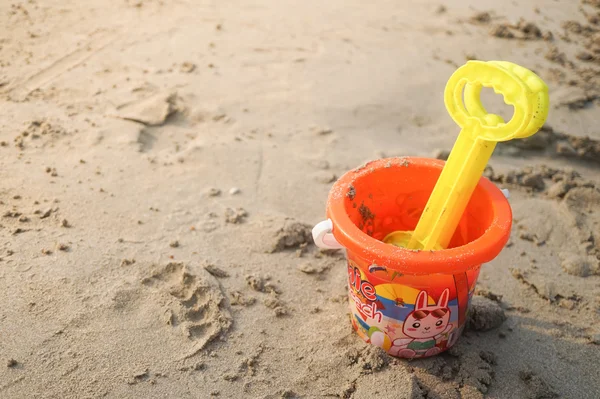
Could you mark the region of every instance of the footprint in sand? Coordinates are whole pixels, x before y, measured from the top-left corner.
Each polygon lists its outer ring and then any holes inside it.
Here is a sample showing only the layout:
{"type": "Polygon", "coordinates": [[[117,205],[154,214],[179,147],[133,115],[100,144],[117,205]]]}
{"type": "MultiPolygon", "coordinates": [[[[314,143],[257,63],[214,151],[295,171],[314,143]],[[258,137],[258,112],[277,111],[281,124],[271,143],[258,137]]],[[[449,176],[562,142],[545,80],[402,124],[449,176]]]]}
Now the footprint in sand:
{"type": "Polygon", "coordinates": [[[149,277],[143,279],[141,284],[156,291],[156,295],[162,296],[166,301],[168,308],[165,313],[165,323],[180,330],[193,344],[189,352],[185,354],[184,358],[192,357],[212,341],[228,331],[232,323],[232,317],[225,303],[225,298],[216,279],[203,269],[199,268],[192,273],[187,266],[182,263],[170,263],[154,273],[149,277]]]}

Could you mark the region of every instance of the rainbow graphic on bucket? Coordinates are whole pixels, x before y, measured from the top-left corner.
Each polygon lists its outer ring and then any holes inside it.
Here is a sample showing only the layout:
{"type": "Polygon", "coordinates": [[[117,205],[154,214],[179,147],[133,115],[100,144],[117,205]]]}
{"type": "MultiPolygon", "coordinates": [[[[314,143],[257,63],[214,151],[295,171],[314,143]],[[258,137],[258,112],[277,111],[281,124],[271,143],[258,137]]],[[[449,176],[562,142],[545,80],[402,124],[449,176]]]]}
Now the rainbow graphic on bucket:
{"type": "Polygon", "coordinates": [[[386,268],[376,265],[359,265],[360,259],[353,259],[348,256],[348,271],[349,303],[353,327],[365,341],[381,347],[393,356],[409,358],[432,356],[451,347],[459,337],[466,320],[468,310],[479,272],[479,267],[455,275],[413,276],[396,275],[391,282],[380,282],[373,274],[386,272],[386,268]],[[367,274],[361,270],[368,270],[367,274]]]}

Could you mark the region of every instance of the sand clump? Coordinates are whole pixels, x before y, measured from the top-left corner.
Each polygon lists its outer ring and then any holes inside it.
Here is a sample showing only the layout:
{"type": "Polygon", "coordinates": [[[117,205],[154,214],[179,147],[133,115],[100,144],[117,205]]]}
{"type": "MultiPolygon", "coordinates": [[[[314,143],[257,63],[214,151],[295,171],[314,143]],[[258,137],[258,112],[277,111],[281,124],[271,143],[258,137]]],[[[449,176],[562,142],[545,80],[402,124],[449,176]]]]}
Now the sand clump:
{"type": "Polygon", "coordinates": [[[491,351],[479,351],[460,342],[450,350],[447,356],[436,357],[425,360],[421,365],[415,365],[414,372],[423,397],[442,397],[459,398],[464,397],[481,399],[493,386],[495,378],[495,367],[497,363],[497,356],[491,351]]]}
{"type": "Polygon", "coordinates": [[[139,123],[148,126],[159,126],[165,123],[167,118],[177,111],[177,93],[168,91],[157,93],[144,99],[120,106],[116,115],[117,117],[139,123]]]}
{"type": "Polygon", "coordinates": [[[471,15],[470,21],[474,23],[485,24],[489,23],[492,19],[492,15],[488,12],[487,11],[483,11],[477,13],[472,16],[471,15]]]}
{"type": "MultiPolygon", "coordinates": [[[[489,28],[489,35],[504,39],[533,40],[545,40],[549,41],[553,40],[553,35],[551,31],[544,32],[539,28],[537,24],[520,19],[516,24],[504,23],[499,23],[495,24],[489,28]]],[[[485,11],[474,14],[470,19],[470,22],[481,25],[488,25],[495,19],[490,12],[485,11]]]]}
{"type": "MultiPolygon", "coordinates": [[[[544,128],[533,136],[528,138],[510,141],[507,145],[523,150],[544,153],[550,156],[557,156],[575,159],[593,163],[600,162],[600,140],[587,137],[574,136],[558,132],[553,129],[549,126],[545,126],[544,128]]],[[[589,99],[578,94],[572,98],[567,99],[560,104],[572,109],[580,109],[586,106],[589,101],[589,99]]]]}
{"type": "Polygon", "coordinates": [[[290,311],[286,305],[285,302],[280,299],[275,295],[272,295],[267,298],[263,300],[264,305],[268,308],[272,310],[274,315],[277,317],[286,316],[290,311]]]}
{"type": "Polygon", "coordinates": [[[388,365],[391,359],[382,349],[374,346],[368,346],[359,350],[354,349],[346,352],[346,356],[347,366],[356,366],[360,369],[364,370],[364,372],[376,372],[380,371],[388,365]]]}
{"type": "Polygon", "coordinates": [[[553,40],[553,34],[549,31],[543,32],[535,23],[526,21],[522,19],[515,24],[501,23],[495,25],[490,28],[489,35],[504,39],[531,40],[544,40],[549,41],[553,40]]]}
{"type": "Polygon", "coordinates": [[[30,122],[26,128],[17,136],[15,137],[13,141],[16,147],[22,150],[28,147],[43,147],[47,145],[50,145],[57,140],[67,135],[68,133],[61,125],[53,121],[45,119],[38,119],[30,122]]]}
{"type": "Polygon", "coordinates": [[[283,227],[279,228],[273,235],[272,242],[269,246],[268,252],[273,253],[279,252],[292,249],[297,249],[313,243],[312,236],[312,226],[307,224],[292,220],[286,220],[283,227]]]}
{"type": "Polygon", "coordinates": [[[206,191],[206,195],[210,197],[216,197],[221,195],[221,190],[217,188],[211,187],[206,191]]]}
{"type": "Polygon", "coordinates": [[[476,289],[475,294],[476,296],[480,296],[488,299],[495,302],[500,303],[502,300],[503,296],[497,294],[485,289],[476,289]]]}
{"type": "Polygon", "coordinates": [[[600,274],[600,260],[594,256],[584,256],[576,254],[566,253],[560,253],[559,255],[562,259],[561,266],[565,272],[572,275],[582,277],[587,277],[591,275],[595,275],[600,274]]]}
{"type": "MultiPolygon", "coordinates": [[[[281,291],[275,286],[270,277],[257,276],[253,275],[247,275],[245,278],[248,286],[255,291],[266,295],[262,301],[265,307],[272,310],[273,314],[277,317],[288,315],[291,311],[284,300],[280,298],[281,291]]],[[[248,305],[243,296],[239,295],[235,301],[242,305],[248,305]]],[[[249,300],[253,303],[254,303],[254,300],[249,300]]]]}
{"type": "Polygon", "coordinates": [[[205,270],[213,276],[217,278],[225,278],[230,277],[230,274],[226,271],[211,263],[208,263],[203,266],[205,270]]]}
{"type": "Polygon", "coordinates": [[[231,298],[230,301],[231,306],[232,305],[238,305],[246,307],[252,305],[256,302],[256,298],[247,295],[241,292],[237,291],[234,291],[230,293],[231,298]]]}
{"type": "MultiPolygon", "coordinates": [[[[530,190],[534,193],[542,193],[551,198],[560,199],[567,198],[572,189],[574,193],[586,192],[593,196],[600,191],[598,190],[595,182],[582,178],[581,175],[574,170],[564,170],[553,168],[543,165],[539,165],[534,167],[528,166],[505,173],[496,173],[489,167],[486,173],[487,177],[496,182],[509,185],[517,185],[530,190]]],[[[594,199],[589,198],[590,201],[594,199]]]]}
{"type": "Polygon", "coordinates": [[[504,311],[498,303],[490,299],[480,296],[474,296],[469,309],[469,314],[468,323],[470,329],[477,331],[486,331],[497,328],[503,324],[506,319],[504,311]]]}
{"type": "MultiPolygon", "coordinates": [[[[322,274],[329,270],[338,264],[330,261],[320,261],[314,260],[316,261],[307,261],[303,262],[298,265],[297,269],[303,273],[309,275],[313,275],[320,279],[322,274]]],[[[319,257],[316,258],[319,259],[319,257]]]]}
{"type": "Polygon", "coordinates": [[[235,209],[231,208],[227,208],[224,213],[225,219],[226,222],[232,224],[239,224],[243,222],[244,222],[248,215],[248,212],[243,208],[237,208],[235,209]]]}

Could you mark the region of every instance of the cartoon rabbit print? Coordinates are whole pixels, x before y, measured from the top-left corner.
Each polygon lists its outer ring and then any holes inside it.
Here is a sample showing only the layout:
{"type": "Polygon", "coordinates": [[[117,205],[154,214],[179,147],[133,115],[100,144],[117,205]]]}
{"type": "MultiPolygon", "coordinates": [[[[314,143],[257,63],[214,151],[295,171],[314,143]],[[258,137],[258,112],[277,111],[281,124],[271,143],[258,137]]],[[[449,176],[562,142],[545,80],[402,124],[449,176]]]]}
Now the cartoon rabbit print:
{"type": "Polygon", "coordinates": [[[446,288],[442,293],[436,305],[428,306],[428,295],[426,291],[420,291],[415,302],[415,309],[407,317],[403,325],[403,334],[410,338],[401,338],[394,340],[389,352],[403,358],[410,358],[435,355],[442,350],[436,346],[436,340],[454,328],[449,323],[451,310],[448,308],[449,294],[449,289],[446,288]]]}

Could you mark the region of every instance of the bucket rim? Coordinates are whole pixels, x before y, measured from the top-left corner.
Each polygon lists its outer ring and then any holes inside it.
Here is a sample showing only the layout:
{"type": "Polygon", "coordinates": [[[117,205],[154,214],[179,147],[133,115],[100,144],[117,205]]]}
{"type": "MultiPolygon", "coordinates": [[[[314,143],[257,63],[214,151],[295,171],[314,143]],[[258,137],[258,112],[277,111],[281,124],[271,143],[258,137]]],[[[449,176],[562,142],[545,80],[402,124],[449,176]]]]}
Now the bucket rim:
{"type": "Polygon", "coordinates": [[[333,225],[332,232],[336,240],[351,253],[380,266],[384,266],[389,270],[412,275],[435,274],[439,273],[450,274],[464,272],[494,259],[502,250],[508,241],[512,226],[512,211],[509,203],[502,191],[488,179],[482,176],[477,186],[485,192],[493,209],[493,219],[490,225],[480,237],[462,246],[434,251],[411,250],[390,245],[371,237],[358,228],[349,217],[344,206],[346,194],[354,181],[383,168],[417,166],[442,170],[445,162],[441,160],[418,157],[400,157],[396,158],[383,158],[369,162],[358,168],[347,172],[336,181],[330,191],[327,204],[327,215],[333,225]]]}

